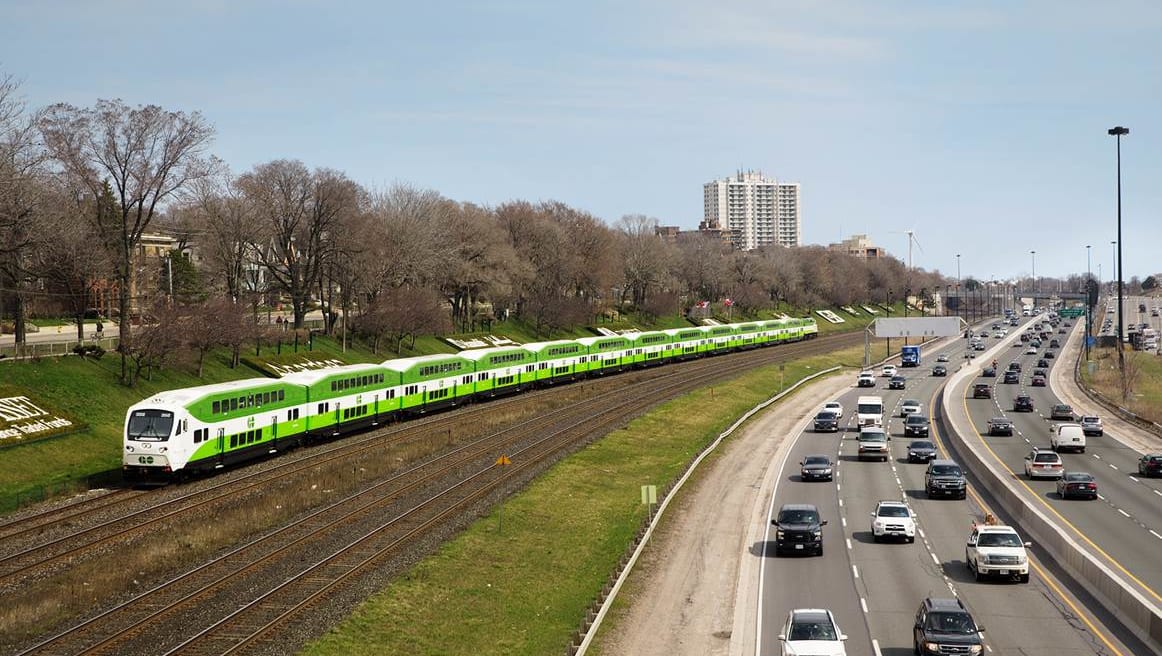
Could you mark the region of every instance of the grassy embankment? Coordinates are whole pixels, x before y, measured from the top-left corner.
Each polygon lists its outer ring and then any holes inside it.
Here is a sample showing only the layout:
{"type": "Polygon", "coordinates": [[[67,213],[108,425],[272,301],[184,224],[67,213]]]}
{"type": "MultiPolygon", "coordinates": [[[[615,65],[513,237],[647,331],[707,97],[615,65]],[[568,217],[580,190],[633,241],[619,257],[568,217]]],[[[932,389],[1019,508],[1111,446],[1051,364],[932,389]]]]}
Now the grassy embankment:
{"type": "Polygon", "coordinates": [[[1081,369],[1081,379],[1107,399],[1150,421],[1162,424],[1162,357],[1150,353],[1126,350],[1124,354],[1131,384],[1130,394],[1125,405],[1121,403],[1122,396],[1121,381],[1116,350],[1112,347],[1090,349],[1090,359],[1095,364],[1092,376],[1083,362],[1081,369]]]}

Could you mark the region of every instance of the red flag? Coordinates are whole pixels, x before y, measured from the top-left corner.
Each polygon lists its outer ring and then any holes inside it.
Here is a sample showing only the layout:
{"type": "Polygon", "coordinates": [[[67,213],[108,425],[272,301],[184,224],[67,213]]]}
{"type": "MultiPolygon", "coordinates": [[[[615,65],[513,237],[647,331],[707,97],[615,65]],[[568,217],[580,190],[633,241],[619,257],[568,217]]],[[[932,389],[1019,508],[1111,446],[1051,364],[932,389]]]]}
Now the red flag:
{"type": "Polygon", "coordinates": [[[723,301],[723,305],[727,307],[732,307],[733,303],[732,299],[728,298],[723,301]]]}
{"type": "Polygon", "coordinates": [[[706,301],[701,301],[698,303],[698,307],[703,309],[708,307],[710,302],[706,301]]]}

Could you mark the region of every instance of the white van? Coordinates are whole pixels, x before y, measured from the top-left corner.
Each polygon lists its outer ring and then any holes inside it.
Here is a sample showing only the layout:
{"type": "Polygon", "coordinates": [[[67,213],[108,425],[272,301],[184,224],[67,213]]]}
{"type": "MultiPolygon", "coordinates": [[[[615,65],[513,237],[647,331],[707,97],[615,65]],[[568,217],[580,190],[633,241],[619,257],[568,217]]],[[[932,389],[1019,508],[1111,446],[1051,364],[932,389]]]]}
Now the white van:
{"type": "Polygon", "coordinates": [[[1050,431],[1050,443],[1053,450],[1059,453],[1065,450],[1073,450],[1083,454],[1086,447],[1086,438],[1083,427],[1077,423],[1062,423],[1051,426],[1050,431]]]}
{"type": "Polygon", "coordinates": [[[879,396],[860,396],[857,401],[857,418],[859,427],[870,426],[883,426],[883,399],[879,396]]]}

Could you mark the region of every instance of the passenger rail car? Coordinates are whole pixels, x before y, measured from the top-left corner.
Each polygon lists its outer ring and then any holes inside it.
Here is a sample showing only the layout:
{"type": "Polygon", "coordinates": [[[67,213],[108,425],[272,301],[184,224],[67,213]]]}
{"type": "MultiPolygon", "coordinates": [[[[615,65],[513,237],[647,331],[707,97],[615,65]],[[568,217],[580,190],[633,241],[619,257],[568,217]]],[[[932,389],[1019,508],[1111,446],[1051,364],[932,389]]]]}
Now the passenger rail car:
{"type": "Polygon", "coordinates": [[[378,364],[357,364],[289,374],[277,379],[256,378],[161,392],[132,406],[127,412],[123,442],[123,472],[129,480],[165,480],[190,472],[209,471],[297,447],[309,439],[324,439],[387,422],[522,390],[719,353],[812,338],[819,331],[815,319],[785,319],[643,332],[622,336],[587,337],[389,360],[378,364]]]}

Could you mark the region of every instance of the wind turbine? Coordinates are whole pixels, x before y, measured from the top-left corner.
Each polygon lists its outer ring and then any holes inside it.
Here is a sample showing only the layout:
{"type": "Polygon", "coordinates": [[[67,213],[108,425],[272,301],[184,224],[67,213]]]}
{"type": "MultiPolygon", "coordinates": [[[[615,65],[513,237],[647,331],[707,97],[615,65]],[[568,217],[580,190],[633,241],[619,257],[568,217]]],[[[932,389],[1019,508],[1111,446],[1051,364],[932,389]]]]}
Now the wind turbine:
{"type": "Polygon", "coordinates": [[[908,269],[912,270],[913,266],[912,249],[913,244],[919,249],[922,254],[923,250],[915,236],[915,230],[910,229],[895,233],[896,234],[904,234],[908,236],[908,269]]]}

